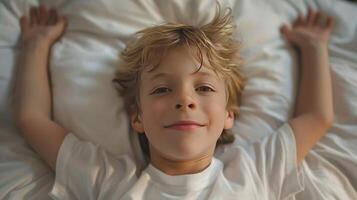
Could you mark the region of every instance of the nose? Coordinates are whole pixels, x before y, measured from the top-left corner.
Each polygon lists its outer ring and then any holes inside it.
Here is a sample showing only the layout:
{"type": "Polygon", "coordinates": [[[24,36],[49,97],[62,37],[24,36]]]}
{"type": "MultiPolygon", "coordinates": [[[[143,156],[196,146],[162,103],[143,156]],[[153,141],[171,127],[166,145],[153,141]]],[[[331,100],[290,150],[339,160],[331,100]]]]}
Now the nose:
{"type": "Polygon", "coordinates": [[[186,89],[180,89],[182,90],[178,91],[177,98],[175,106],[175,109],[180,110],[191,109],[195,109],[196,107],[196,103],[191,93],[186,89]]]}
{"type": "Polygon", "coordinates": [[[176,104],[175,108],[177,109],[181,109],[186,107],[191,109],[195,108],[195,106],[192,102],[191,104],[187,104],[189,105],[187,106],[180,104],[176,104]]]}

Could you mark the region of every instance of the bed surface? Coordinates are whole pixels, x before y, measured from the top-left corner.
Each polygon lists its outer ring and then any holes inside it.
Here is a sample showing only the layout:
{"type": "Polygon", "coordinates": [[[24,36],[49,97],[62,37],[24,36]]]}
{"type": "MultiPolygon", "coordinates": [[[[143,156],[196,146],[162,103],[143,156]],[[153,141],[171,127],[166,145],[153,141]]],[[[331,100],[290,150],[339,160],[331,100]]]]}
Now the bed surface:
{"type": "MultiPolygon", "coordinates": [[[[20,31],[18,20],[32,5],[44,4],[55,7],[68,18],[68,26],[65,35],[52,49],[50,65],[53,95],[54,119],[80,138],[97,143],[115,155],[128,154],[135,157],[138,165],[144,165],[136,136],[129,130],[128,119],[124,112],[123,103],[111,84],[119,54],[135,32],[146,27],[165,22],[180,22],[196,25],[204,24],[214,16],[214,0],[174,0],[170,1],[162,0],[151,1],[141,0],[126,1],[110,0],[49,0],[45,1],[1,0],[0,7],[0,199],[49,199],[47,194],[53,183],[54,174],[22,139],[14,125],[9,100],[18,49],[17,42],[20,31]]],[[[302,166],[305,173],[305,191],[298,194],[295,199],[357,199],[357,121],[357,19],[357,5],[346,1],[328,0],[221,0],[222,7],[231,7],[238,30],[236,35],[242,42],[242,56],[245,60],[243,71],[248,79],[242,98],[241,115],[236,121],[233,130],[237,137],[236,142],[243,143],[255,141],[273,132],[289,118],[293,108],[298,78],[297,54],[295,50],[283,40],[279,32],[280,25],[284,22],[291,22],[297,15],[306,13],[308,7],[322,10],[336,19],[336,25],[331,37],[329,48],[333,88],[335,119],[327,134],[308,155],[302,166]]],[[[224,149],[218,149],[215,156],[219,158],[224,149]]]]}

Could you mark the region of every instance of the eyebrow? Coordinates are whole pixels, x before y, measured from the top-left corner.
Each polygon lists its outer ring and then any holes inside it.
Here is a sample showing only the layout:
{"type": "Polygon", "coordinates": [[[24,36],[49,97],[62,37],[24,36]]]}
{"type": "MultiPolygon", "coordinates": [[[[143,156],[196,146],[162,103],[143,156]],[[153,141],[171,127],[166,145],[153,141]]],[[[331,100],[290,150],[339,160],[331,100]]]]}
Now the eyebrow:
{"type": "MultiPolygon", "coordinates": [[[[165,73],[161,72],[163,73],[158,73],[152,76],[150,79],[152,81],[156,79],[167,77],[173,76],[173,74],[165,73]]],[[[199,72],[195,72],[190,75],[195,75],[195,74],[197,75],[211,77],[215,78],[212,73],[197,71],[199,72]]]]}

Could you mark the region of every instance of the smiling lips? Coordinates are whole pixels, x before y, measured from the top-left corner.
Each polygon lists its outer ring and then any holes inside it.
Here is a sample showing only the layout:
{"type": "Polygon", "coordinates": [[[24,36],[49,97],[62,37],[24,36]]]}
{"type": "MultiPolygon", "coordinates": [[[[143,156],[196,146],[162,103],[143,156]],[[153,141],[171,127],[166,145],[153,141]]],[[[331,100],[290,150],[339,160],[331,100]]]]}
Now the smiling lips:
{"type": "Polygon", "coordinates": [[[164,127],[166,128],[175,129],[175,130],[188,131],[193,130],[200,127],[203,127],[204,125],[198,123],[193,121],[180,121],[176,122],[170,125],[164,127]]]}

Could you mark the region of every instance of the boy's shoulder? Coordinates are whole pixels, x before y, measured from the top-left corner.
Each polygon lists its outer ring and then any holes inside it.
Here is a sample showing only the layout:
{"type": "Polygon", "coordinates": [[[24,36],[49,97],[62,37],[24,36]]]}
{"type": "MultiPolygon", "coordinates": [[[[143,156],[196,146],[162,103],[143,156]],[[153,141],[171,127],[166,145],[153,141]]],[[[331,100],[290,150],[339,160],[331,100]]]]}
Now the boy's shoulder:
{"type": "Polygon", "coordinates": [[[288,195],[289,191],[290,193],[303,190],[303,177],[302,172],[299,168],[296,161],[296,145],[293,131],[288,122],[284,124],[274,132],[256,141],[243,144],[238,144],[236,143],[224,146],[221,154],[215,157],[223,162],[224,167],[223,174],[229,182],[231,181],[261,192],[269,191],[269,196],[275,198],[267,198],[270,199],[275,199],[277,194],[288,195]]]}

